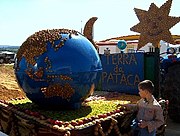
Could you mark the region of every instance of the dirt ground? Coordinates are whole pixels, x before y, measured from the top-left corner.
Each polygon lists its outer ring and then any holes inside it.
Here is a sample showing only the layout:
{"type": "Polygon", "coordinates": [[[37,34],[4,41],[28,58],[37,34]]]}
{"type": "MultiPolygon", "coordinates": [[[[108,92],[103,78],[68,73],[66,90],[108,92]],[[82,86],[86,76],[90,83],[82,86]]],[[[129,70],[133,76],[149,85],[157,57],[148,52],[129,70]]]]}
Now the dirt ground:
{"type": "Polygon", "coordinates": [[[25,97],[25,95],[23,91],[21,91],[16,81],[15,75],[14,73],[13,64],[9,65],[10,64],[5,65],[7,64],[0,64],[0,99],[3,100],[9,100],[13,98],[24,97],[25,97]]]}

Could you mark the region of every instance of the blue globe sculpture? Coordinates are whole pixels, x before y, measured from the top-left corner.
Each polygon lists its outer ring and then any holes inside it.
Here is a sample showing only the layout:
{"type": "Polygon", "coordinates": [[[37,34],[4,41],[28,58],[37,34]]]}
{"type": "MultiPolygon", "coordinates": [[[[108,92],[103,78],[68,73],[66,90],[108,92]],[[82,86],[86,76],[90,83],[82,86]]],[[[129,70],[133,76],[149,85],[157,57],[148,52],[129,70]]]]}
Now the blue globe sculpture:
{"type": "Polygon", "coordinates": [[[26,94],[26,95],[30,100],[39,105],[48,108],[75,108],[73,109],[80,108],[82,102],[89,96],[93,94],[95,86],[98,84],[100,77],[102,69],[101,61],[97,52],[92,43],[86,38],[78,32],[74,30],[62,29],[55,29],[51,30],[44,30],[37,32],[29,37],[27,39],[20,47],[17,54],[17,58],[14,66],[15,68],[15,74],[19,85],[26,94]]]}

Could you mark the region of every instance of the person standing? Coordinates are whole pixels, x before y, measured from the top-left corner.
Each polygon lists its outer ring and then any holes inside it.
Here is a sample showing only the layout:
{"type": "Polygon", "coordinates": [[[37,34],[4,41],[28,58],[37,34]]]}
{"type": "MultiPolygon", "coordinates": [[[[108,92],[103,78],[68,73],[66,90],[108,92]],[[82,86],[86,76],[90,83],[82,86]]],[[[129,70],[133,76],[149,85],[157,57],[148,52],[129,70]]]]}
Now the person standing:
{"type": "Polygon", "coordinates": [[[145,80],[141,82],[138,85],[139,94],[141,98],[137,103],[138,104],[129,104],[124,106],[128,109],[130,109],[136,111],[137,111],[136,119],[134,120],[133,121],[131,126],[133,131],[132,135],[135,136],[155,136],[156,134],[156,129],[162,125],[164,124],[164,120],[163,111],[160,104],[158,102],[154,97],[153,95],[154,85],[150,80],[145,80]]]}

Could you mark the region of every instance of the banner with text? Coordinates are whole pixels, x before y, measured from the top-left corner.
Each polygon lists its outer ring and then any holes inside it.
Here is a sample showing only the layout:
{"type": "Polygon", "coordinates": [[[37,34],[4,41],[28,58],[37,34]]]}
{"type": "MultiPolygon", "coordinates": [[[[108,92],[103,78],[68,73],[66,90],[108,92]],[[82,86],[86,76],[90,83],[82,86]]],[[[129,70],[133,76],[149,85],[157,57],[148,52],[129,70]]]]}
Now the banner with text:
{"type": "Polygon", "coordinates": [[[137,94],[138,92],[138,88],[137,86],[140,81],[144,79],[144,54],[142,53],[120,53],[116,54],[104,54],[100,56],[103,68],[101,80],[102,90],[110,91],[114,91],[119,92],[131,94],[137,94]]]}

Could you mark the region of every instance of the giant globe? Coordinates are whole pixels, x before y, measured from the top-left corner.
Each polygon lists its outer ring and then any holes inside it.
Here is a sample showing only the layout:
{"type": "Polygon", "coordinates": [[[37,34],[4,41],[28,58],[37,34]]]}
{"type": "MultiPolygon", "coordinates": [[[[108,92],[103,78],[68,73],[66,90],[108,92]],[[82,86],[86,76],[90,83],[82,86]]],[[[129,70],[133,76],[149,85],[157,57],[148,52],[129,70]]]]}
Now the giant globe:
{"type": "Polygon", "coordinates": [[[33,102],[41,106],[48,108],[72,108],[76,109],[81,107],[81,103],[89,96],[92,95],[95,88],[99,81],[102,69],[101,61],[97,52],[92,43],[80,33],[74,30],[64,29],[54,29],[50,30],[43,30],[35,33],[27,38],[25,42],[21,45],[17,53],[17,58],[14,66],[15,70],[15,74],[19,85],[26,94],[27,97],[33,102]]]}

